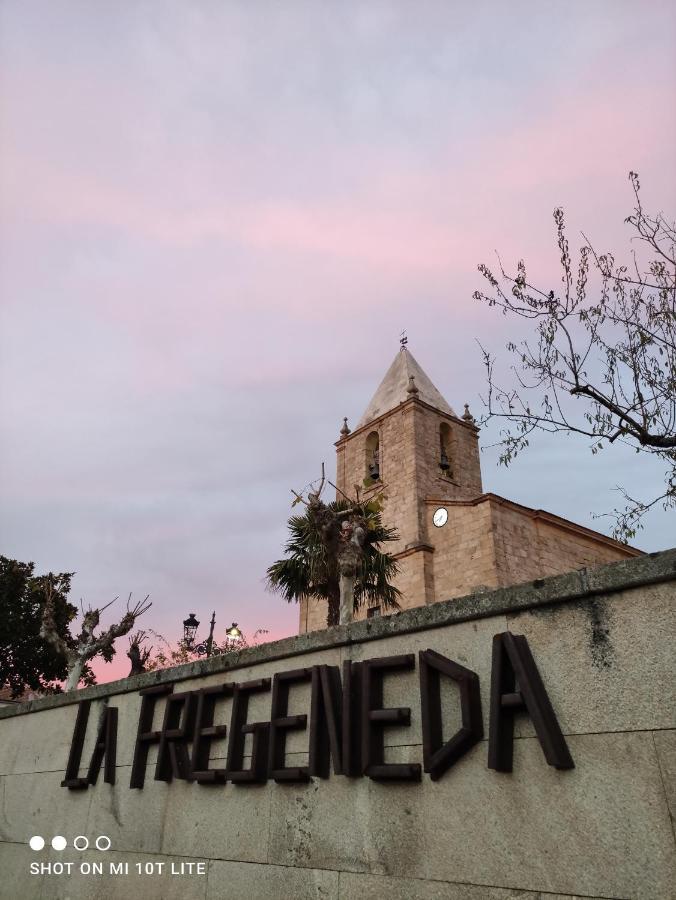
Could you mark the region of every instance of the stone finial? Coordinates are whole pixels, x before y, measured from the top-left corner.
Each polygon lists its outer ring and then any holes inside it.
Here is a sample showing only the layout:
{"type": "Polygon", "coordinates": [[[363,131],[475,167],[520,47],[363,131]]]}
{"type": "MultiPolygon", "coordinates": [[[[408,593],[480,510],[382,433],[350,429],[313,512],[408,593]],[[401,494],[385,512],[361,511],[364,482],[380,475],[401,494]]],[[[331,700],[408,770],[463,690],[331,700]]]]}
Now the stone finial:
{"type": "Polygon", "coordinates": [[[348,426],[347,421],[347,417],[344,417],[343,421],[343,425],[340,430],[341,439],[345,439],[351,432],[350,428],[348,426]]]}
{"type": "Polygon", "coordinates": [[[412,396],[418,395],[419,390],[415,383],[415,379],[413,375],[410,375],[408,381],[407,393],[412,396]]]}
{"type": "Polygon", "coordinates": [[[475,424],[475,420],[469,409],[469,406],[466,402],[464,405],[464,414],[462,415],[462,419],[467,422],[471,424],[475,424]]]}

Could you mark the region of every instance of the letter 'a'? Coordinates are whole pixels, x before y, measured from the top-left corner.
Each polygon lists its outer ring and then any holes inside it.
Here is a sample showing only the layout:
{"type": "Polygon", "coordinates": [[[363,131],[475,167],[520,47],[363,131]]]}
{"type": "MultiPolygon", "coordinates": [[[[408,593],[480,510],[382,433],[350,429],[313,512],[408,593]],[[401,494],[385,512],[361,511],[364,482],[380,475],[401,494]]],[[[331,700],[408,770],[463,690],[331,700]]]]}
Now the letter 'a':
{"type": "Polygon", "coordinates": [[[525,637],[505,632],[494,636],[493,643],[488,767],[497,771],[511,772],[513,760],[513,736],[514,714],[524,708],[531,718],[548,764],[558,769],[573,769],[574,763],[525,637]]]}

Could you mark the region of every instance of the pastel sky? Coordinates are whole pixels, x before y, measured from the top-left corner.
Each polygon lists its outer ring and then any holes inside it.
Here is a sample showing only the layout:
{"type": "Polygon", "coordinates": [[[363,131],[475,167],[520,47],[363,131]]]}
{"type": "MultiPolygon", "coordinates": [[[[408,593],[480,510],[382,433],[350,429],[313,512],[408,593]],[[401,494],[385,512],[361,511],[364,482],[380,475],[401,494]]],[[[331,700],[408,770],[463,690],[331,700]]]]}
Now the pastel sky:
{"type": "MultiPolygon", "coordinates": [[[[98,605],[116,595],[151,596],[154,606],[143,622],[174,640],[191,610],[205,625],[215,608],[220,632],[235,619],[247,633],[266,627],[274,638],[295,632],[298,612],[264,590],[264,569],[281,554],[292,489],[304,488],[325,460],[330,471],[342,416],[356,423],[394,354],[404,327],[415,356],[456,411],[467,401],[478,414],[485,381],[477,339],[504,358],[506,322],[470,296],[481,283],[475,266],[498,250],[508,264],[524,255],[535,275],[559,278],[551,215],[554,205],[566,207],[572,244],[578,246],[580,228],[604,249],[626,250],[632,199],[626,173],[640,171],[647,207],[676,213],[676,6],[667,2],[376,2],[266,2],[139,0],[1,0],[0,5],[0,553],[35,563],[37,571],[76,571],[72,595],[98,605]]],[[[659,486],[660,470],[622,451],[593,458],[584,441],[542,439],[509,470],[497,469],[494,449],[482,456],[485,489],[603,530],[610,524],[590,518],[617,505],[616,483],[646,495],[659,486]]],[[[674,514],[657,513],[635,543],[652,551],[676,544],[674,514]]],[[[98,675],[104,680],[126,673],[124,652],[98,675]]]]}

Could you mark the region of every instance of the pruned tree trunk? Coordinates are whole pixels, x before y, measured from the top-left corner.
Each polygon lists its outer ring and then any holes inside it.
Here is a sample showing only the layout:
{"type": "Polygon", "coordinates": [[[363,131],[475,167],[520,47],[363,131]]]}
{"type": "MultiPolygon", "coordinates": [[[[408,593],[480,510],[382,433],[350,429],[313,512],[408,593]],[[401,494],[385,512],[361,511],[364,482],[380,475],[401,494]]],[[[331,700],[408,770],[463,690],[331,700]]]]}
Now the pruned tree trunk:
{"type": "Polygon", "coordinates": [[[68,675],[66,685],[66,691],[76,690],[82,677],[85,661],[85,657],[81,656],[75,656],[69,664],[68,675]]]}
{"type": "Polygon", "coordinates": [[[366,530],[359,520],[354,521],[343,521],[340,537],[340,546],[338,560],[338,564],[340,576],[340,625],[351,623],[353,619],[355,598],[355,585],[358,569],[363,555],[366,536],[366,530]]]}
{"type": "Polygon", "coordinates": [[[337,584],[334,576],[328,581],[328,596],[327,627],[352,623],[355,606],[356,581],[364,556],[368,526],[367,517],[358,497],[353,506],[339,510],[332,509],[320,500],[325,480],[324,467],[322,463],[322,477],[318,490],[310,492],[306,501],[301,494],[294,491],[295,499],[294,504],[301,502],[308,507],[308,517],[319,533],[331,571],[338,571],[337,584]]]}
{"type": "Polygon", "coordinates": [[[139,631],[130,637],[129,648],[127,655],[131,662],[131,668],[128,677],[139,675],[146,671],[146,666],[153,647],[141,649],[145,641],[147,636],[145,631],[139,631]]]}
{"type": "MultiPolygon", "coordinates": [[[[131,593],[127,605],[127,611],[119,623],[113,625],[105,632],[97,637],[94,633],[95,628],[99,625],[101,610],[90,608],[84,613],[81,632],[74,647],[69,647],[58,632],[54,612],[54,594],[50,580],[47,586],[47,598],[43,609],[40,634],[66,661],[68,668],[66,691],[76,690],[82,677],[86,663],[98,655],[102,655],[112,648],[115,639],[131,631],[137,618],[150,608],[151,604],[147,602],[148,598],[130,608],[131,593]]],[[[101,609],[107,608],[108,604],[101,609]]]]}
{"type": "Polygon", "coordinates": [[[356,577],[356,571],[352,570],[350,574],[341,572],[340,579],[340,597],[339,624],[343,625],[351,623],[353,619],[354,601],[354,593],[356,577]]]}
{"type": "Polygon", "coordinates": [[[339,577],[333,577],[329,580],[328,591],[327,620],[327,627],[333,627],[340,624],[340,602],[341,594],[339,577]]]}

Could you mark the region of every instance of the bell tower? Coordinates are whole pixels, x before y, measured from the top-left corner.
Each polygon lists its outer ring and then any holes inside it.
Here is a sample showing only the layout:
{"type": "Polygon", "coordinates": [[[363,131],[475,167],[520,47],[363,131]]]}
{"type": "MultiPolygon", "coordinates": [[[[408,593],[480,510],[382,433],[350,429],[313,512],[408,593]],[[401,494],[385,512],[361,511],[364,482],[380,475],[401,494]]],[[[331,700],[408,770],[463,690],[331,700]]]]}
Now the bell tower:
{"type": "Polygon", "coordinates": [[[396,585],[403,593],[402,608],[424,605],[436,601],[435,590],[431,505],[436,500],[461,501],[474,499],[482,493],[477,427],[467,409],[463,418],[457,416],[409,351],[402,345],[354,430],[350,431],[345,419],[337,444],[337,487],[352,497],[357,485],[364,499],[382,490],[386,497],[383,514],[386,525],[397,528],[400,537],[396,543],[388,545],[388,551],[396,555],[400,570],[396,585]]]}
{"type": "MultiPolygon", "coordinates": [[[[466,405],[464,414],[459,418],[408,350],[404,341],[355,429],[351,431],[345,418],[337,444],[337,488],[349,496],[368,498],[381,490],[384,495],[383,522],[398,531],[399,539],[385,548],[396,558],[399,570],[395,583],[402,595],[400,602],[402,610],[496,588],[639,555],[640,551],[544,510],[530,508],[482,490],[477,427],[466,405]]],[[[326,601],[302,599],[300,603],[300,632],[326,628],[326,601]]],[[[379,606],[360,610],[357,619],[379,614],[379,606]]]]}

